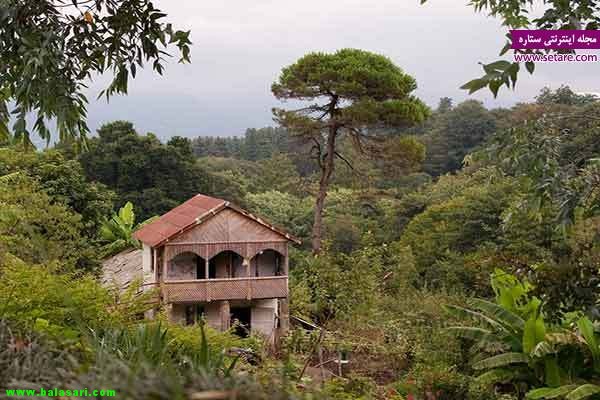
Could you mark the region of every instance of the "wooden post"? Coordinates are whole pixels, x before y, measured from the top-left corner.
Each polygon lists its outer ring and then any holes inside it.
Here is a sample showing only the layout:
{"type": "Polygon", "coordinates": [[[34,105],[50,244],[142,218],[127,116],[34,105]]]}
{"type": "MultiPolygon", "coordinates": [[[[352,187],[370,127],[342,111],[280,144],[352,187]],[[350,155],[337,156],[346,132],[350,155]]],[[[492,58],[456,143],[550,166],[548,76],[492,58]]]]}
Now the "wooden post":
{"type": "Polygon", "coordinates": [[[280,336],[285,335],[289,330],[289,302],[287,298],[283,298],[279,300],[279,322],[280,336]]]}
{"type": "Polygon", "coordinates": [[[167,280],[167,267],[168,263],[167,256],[167,248],[165,245],[163,248],[163,274],[162,278],[163,282],[167,280]]]}
{"type": "Polygon", "coordinates": [[[251,276],[250,261],[248,258],[244,258],[243,261],[242,265],[245,266],[246,272],[246,277],[250,277],[251,276]]]}
{"type": "Polygon", "coordinates": [[[230,311],[230,306],[229,301],[225,300],[226,301],[221,301],[219,305],[219,309],[221,324],[221,329],[222,331],[226,331],[230,326],[230,318],[231,320],[230,311]]]}
{"type": "Polygon", "coordinates": [[[205,259],[205,279],[209,279],[209,261],[207,256],[205,259]]]}
{"type": "Polygon", "coordinates": [[[251,264],[251,260],[247,258],[244,258],[243,261],[242,265],[244,265],[246,270],[245,274],[247,279],[246,285],[247,287],[246,299],[249,300],[252,298],[252,283],[250,277],[251,279],[251,267],[250,269],[251,264]]]}

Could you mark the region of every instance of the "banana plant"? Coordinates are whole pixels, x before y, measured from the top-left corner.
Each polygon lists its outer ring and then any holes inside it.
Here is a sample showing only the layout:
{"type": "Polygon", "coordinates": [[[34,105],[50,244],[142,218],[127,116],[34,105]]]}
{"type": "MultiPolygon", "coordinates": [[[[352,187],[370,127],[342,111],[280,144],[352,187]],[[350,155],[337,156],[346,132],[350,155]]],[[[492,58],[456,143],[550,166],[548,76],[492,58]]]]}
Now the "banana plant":
{"type": "MultiPolygon", "coordinates": [[[[585,381],[584,379],[577,379],[578,382],[568,384],[555,388],[545,387],[532,390],[528,392],[526,398],[530,400],[553,399],[579,400],[600,398],[600,385],[585,381]]],[[[584,345],[588,352],[591,356],[592,368],[593,373],[597,378],[600,373],[600,344],[596,335],[594,326],[591,320],[585,316],[578,319],[576,324],[578,331],[577,339],[580,345],[579,349],[584,351],[584,345]]]]}
{"type": "Polygon", "coordinates": [[[133,236],[133,232],[149,222],[153,221],[156,217],[151,218],[138,225],[135,224],[135,214],[133,210],[133,203],[127,202],[123,207],[119,209],[118,213],[113,215],[110,219],[105,219],[100,228],[100,237],[106,243],[101,249],[102,257],[108,257],[128,248],[139,248],[140,244],[133,236]]]}
{"type": "Polygon", "coordinates": [[[447,306],[447,310],[457,316],[467,317],[478,322],[476,326],[456,326],[447,328],[457,335],[473,342],[472,350],[475,354],[472,365],[472,369],[481,372],[477,379],[486,383],[513,383],[516,387],[525,384],[529,386],[543,385],[550,387],[558,387],[561,383],[561,370],[557,361],[558,345],[547,340],[550,333],[543,316],[541,301],[535,297],[529,295],[530,285],[502,271],[496,271],[492,276],[492,286],[496,295],[496,303],[481,299],[467,300],[467,307],[447,306]]]}

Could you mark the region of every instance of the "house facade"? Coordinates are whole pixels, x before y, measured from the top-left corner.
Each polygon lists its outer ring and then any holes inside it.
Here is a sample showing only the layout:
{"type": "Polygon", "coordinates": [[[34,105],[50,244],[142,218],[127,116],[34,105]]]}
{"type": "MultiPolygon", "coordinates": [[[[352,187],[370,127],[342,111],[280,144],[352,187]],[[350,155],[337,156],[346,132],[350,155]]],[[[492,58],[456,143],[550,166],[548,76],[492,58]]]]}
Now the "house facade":
{"type": "Polygon", "coordinates": [[[288,274],[289,268],[288,243],[300,243],[297,239],[260,218],[224,200],[199,194],[134,232],[134,237],[142,243],[141,260],[144,287],[158,286],[160,290],[160,301],[164,304],[171,321],[190,325],[203,318],[211,326],[220,330],[227,330],[235,320],[242,333],[259,333],[273,342],[288,329],[289,320],[288,307],[288,274]]]}

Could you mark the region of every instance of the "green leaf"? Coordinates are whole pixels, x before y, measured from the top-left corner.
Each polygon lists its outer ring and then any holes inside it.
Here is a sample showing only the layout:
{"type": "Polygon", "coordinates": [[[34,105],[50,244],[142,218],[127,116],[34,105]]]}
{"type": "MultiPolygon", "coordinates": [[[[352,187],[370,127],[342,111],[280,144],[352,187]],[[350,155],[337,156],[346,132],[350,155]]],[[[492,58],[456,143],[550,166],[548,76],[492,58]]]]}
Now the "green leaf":
{"type": "Polygon", "coordinates": [[[591,384],[585,384],[581,386],[569,393],[566,397],[567,400],[580,400],[588,398],[596,394],[600,394],[600,386],[591,384]]]}
{"type": "Polygon", "coordinates": [[[469,91],[469,95],[480,89],[488,85],[488,80],[487,80],[483,78],[477,78],[479,79],[474,79],[466,83],[460,87],[460,89],[467,90],[469,91]]]}
{"type": "Polygon", "coordinates": [[[544,359],[545,373],[545,383],[552,387],[558,387],[560,384],[560,371],[557,360],[554,356],[548,356],[544,359]]]}
{"type": "Polygon", "coordinates": [[[133,211],[133,205],[131,202],[127,202],[119,211],[119,216],[121,219],[127,226],[132,227],[134,223],[135,219],[135,215],[133,211]]]}
{"type": "Polygon", "coordinates": [[[525,66],[527,71],[532,75],[535,69],[535,63],[530,61],[529,62],[525,62],[525,66]]]}
{"type": "Polygon", "coordinates": [[[511,67],[512,63],[508,61],[504,60],[499,60],[492,63],[483,65],[484,70],[489,73],[488,70],[491,71],[504,71],[511,67]]]}
{"type": "Polygon", "coordinates": [[[569,393],[577,387],[577,385],[567,385],[556,388],[547,388],[549,387],[540,388],[529,391],[526,395],[526,399],[530,400],[547,399],[553,399],[564,396],[569,393]]]}
{"type": "Polygon", "coordinates": [[[487,384],[504,383],[510,382],[516,378],[520,375],[519,371],[515,369],[510,369],[498,368],[486,372],[476,377],[476,380],[481,383],[487,384]]]}
{"type": "Polygon", "coordinates": [[[506,353],[490,357],[483,360],[477,362],[473,364],[473,368],[477,370],[493,368],[504,367],[513,364],[525,364],[529,362],[530,358],[526,354],[522,353],[516,353],[512,352],[510,353],[506,353]]]}
{"type": "Polygon", "coordinates": [[[546,331],[544,322],[541,315],[536,314],[538,313],[533,313],[527,321],[524,328],[523,335],[523,351],[528,354],[532,352],[538,343],[542,342],[544,340],[546,331]]]}
{"type": "Polygon", "coordinates": [[[470,340],[477,341],[496,341],[497,337],[494,333],[488,330],[482,328],[461,326],[456,326],[447,328],[447,330],[459,337],[470,340]]]}
{"type": "Polygon", "coordinates": [[[577,321],[577,325],[582,336],[583,336],[586,343],[592,355],[594,364],[594,368],[596,371],[600,371],[600,347],[596,338],[595,333],[594,327],[591,321],[586,317],[582,317],[577,321]]]}
{"type": "Polygon", "coordinates": [[[482,311],[491,316],[496,320],[502,323],[507,327],[516,332],[524,329],[525,321],[518,315],[495,303],[481,299],[470,299],[468,302],[469,305],[482,311]]]}

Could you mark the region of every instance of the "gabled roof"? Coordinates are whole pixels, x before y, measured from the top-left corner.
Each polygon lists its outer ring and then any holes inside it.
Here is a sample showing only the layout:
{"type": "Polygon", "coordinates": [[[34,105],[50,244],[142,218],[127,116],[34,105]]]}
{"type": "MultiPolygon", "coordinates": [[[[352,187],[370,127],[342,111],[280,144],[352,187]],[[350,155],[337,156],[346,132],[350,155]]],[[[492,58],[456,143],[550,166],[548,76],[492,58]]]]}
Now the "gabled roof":
{"type": "Polygon", "coordinates": [[[238,212],[273,231],[287,239],[300,245],[300,240],[260,218],[236,206],[225,200],[212,197],[200,194],[197,195],[178,206],[136,231],[133,236],[138,240],[152,247],[158,246],[192,227],[204,222],[224,209],[229,208],[238,212]]]}

